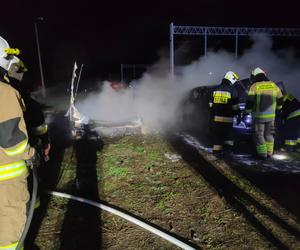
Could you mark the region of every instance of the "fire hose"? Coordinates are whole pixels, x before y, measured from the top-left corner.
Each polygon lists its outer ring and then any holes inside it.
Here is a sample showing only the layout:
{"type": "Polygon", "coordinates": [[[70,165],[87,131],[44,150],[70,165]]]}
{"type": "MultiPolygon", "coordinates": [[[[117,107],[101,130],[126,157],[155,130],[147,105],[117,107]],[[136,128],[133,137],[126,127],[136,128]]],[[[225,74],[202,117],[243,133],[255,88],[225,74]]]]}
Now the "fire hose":
{"type": "Polygon", "coordinates": [[[24,241],[28,232],[32,219],[35,208],[36,198],[37,196],[38,184],[37,169],[36,171],[37,166],[31,161],[27,161],[29,162],[27,163],[31,169],[32,172],[33,182],[32,192],[31,199],[27,216],[27,219],[25,224],[24,229],[20,238],[17,245],[16,250],[18,250],[22,249],[24,241]]]}
{"type": "Polygon", "coordinates": [[[80,197],[74,196],[69,194],[53,191],[49,191],[48,193],[52,195],[78,201],[92,206],[97,207],[104,210],[116,215],[141,227],[159,236],[180,247],[183,249],[188,250],[195,250],[195,248],[164,232],[138,219],[112,207],[107,205],[80,197]]]}

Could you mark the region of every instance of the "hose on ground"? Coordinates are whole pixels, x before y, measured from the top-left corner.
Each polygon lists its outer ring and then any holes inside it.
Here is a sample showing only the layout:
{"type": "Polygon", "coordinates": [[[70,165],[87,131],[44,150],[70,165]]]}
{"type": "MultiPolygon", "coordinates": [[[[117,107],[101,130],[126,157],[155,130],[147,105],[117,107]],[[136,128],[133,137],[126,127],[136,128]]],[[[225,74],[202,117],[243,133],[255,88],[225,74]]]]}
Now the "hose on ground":
{"type": "Polygon", "coordinates": [[[142,221],[116,209],[98,202],[79,197],[64,193],[53,191],[49,191],[48,193],[52,195],[69,199],[74,200],[97,207],[111,213],[116,215],[141,227],[155,234],[176,245],[186,250],[196,250],[193,247],[162,231],[142,221]]]}

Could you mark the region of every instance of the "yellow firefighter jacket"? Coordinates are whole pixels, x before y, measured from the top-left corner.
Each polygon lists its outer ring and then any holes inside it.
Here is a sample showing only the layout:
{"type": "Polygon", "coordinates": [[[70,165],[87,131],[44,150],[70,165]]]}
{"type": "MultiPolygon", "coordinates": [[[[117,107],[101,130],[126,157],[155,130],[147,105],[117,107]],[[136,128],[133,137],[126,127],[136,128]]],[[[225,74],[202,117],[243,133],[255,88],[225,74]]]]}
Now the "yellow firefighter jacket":
{"type": "Polygon", "coordinates": [[[271,81],[263,81],[259,82],[255,82],[250,88],[248,95],[248,99],[246,105],[246,111],[248,112],[252,111],[252,115],[254,119],[260,120],[265,122],[267,121],[271,121],[275,120],[276,110],[280,110],[282,107],[283,96],[281,91],[279,87],[275,83],[271,81]]]}
{"type": "Polygon", "coordinates": [[[24,160],[30,159],[34,154],[34,148],[30,147],[28,143],[28,137],[25,122],[23,116],[23,110],[25,110],[25,107],[21,98],[19,92],[9,85],[5,83],[0,81],[0,181],[9,179],[14,178],[23,174],[27,173],[27,168],[24,160]]]}

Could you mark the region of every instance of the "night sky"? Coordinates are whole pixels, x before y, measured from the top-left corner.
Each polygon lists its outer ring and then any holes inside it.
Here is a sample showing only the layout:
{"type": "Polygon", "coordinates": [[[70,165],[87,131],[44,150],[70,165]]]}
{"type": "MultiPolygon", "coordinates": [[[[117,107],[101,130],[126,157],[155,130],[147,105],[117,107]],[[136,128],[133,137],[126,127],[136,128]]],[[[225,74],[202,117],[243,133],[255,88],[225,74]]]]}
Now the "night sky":
{"type": "Polygon", "coordinates": [[[29,69],[28,78],[38,83],[39,79],[38,62],[34,32],[34,22],[37,17],[43,17],[44,21],[38,23],[38,27],[45,78],[47,82],[57,82],[69,79],[72,69],[72,65],[75,60],[86,65],[86,73],[91,77],[97,77],[108,78],[120,71],[120,64],[151,64],[159,59],[160,54],[163,50],[168,51],[169,43],[169,24],[173,22],[178,25],[272,27],[300,27],[299,9],[295,7],[297,1],[267,1],[222,1],[218,0],[198,1],[106,1],[62,1],[51,0],[44,1],[16,0],[1,4],[1,19],[0,28],[1,34],[9,43],[11,47],[18,47],[23,51],[22,56],[29,69]]]}

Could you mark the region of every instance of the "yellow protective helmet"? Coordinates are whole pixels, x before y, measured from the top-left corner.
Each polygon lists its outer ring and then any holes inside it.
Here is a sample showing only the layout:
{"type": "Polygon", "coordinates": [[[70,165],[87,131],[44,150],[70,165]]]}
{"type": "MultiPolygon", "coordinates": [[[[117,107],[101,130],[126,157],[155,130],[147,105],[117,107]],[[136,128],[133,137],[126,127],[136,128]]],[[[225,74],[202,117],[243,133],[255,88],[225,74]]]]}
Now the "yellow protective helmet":
{"type": "Polygon", "coordinates": [[[237,74],[232,71],[228,71],[224,76],[223,79],[225,79],[229,80],[229,81],[231,84],[232,86],[237,80],[238,82],[239,78],[237,74]]]}

